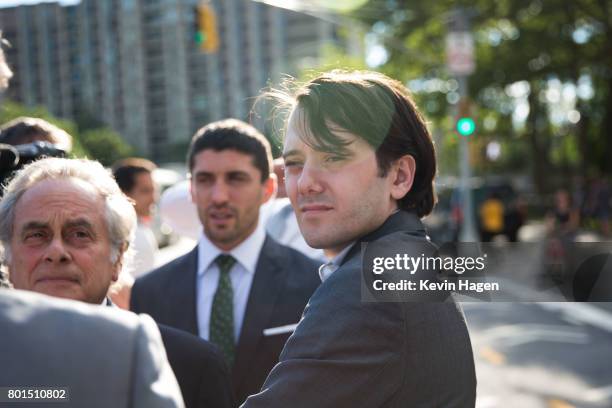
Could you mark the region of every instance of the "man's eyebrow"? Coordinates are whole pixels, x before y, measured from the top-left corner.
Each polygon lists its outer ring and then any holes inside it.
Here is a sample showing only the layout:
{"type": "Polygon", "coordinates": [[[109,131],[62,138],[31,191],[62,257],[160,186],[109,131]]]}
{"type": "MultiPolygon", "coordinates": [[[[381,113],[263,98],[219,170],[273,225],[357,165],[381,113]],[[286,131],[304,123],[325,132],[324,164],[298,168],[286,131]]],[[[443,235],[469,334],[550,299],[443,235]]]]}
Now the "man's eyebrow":
{"type": "Polygon", "coordinates": [[[249,176],[250,178],[250,174],[246,171],[242,170],[232,170],[225,173],[229,176],[249,176]]]}
{"type": "Polygon", "coordinates": [[[285,158],[289,156],[295,155],[299,155],[301,153],[300,151],[296,149],[293,149],[282,153],[282,157],[285,158]]]}
{"type": "Polygon", "coordinates": [[[92,223],[88,220],[83,218],[78,218],[80,219],[71,220],[67,221],[64,225],[65,228],[84,227],[93,230],[94,228],[92,223]]]}
{"type": "Polygon", "coordinates": [[[50,225],[48,223],[39,221],[30,221],[23,225],[21,229],[23,231],[37,229],[41,229],[46,228],[50,225]]]}

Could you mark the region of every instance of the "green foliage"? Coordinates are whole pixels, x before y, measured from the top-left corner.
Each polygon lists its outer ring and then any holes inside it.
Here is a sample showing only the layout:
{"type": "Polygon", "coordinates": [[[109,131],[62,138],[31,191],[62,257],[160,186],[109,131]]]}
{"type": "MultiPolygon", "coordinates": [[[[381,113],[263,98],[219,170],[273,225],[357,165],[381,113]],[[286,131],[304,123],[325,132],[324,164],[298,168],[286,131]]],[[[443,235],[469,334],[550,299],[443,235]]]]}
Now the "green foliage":
{"type": "Polygon", "coordinates": [[[40,118],[64,130],[73,137],[73,144],[72,155],[76,157],[85,157],[88,153],[87,151],[82,145],[78,136],[77,126],[74,122],[67,120],[58,118],[52,115],[46,108],[38,106],[30,108],[18,103],[8,100],[4,100],[0,109],[0,125],[18,117],[31,117],[40,118]]]}
{"type": "Polygon", "coordinates": [[[90,158],[94,158],[99,161],[105,166],[111,166],[115,161],[133,155],[133,148],[124,141],[121,138],[117,133],[107,128],[100,128],[85,131],[81,135],[81,141],[83,145],[90,154],[90,158]]]}
{"type": "Polygon", "coordinates": [[[72,121],[55,117],[46,108],[40,107],[29,107],[10,101],[4,101],[0,110],[0,123],[4,123],[21,116],[35,117],[43,119],[56,126],[64,130],[73,137],[73,148],[71,154],[72,157],[86,157],[100,161],[104,166],[109,166],[116,160],[130,156],[133,152],[133,148],[123,140],[119,134],[110,129],[100,126],[100,124],[89,121],[94,127],[90,128],[81,126],[72,121]]]}
{"type": "MultiPolygon", "coordinates": [[[[500,0],[493,2],[486,0],[463,1],[437,0],[422,2],[372,0],[351,15],[371,27],[371,31],[387,49],[389,57],[380,70],[408,83],[411,88],[428,83],[416,92],[415,98],[434,128],[444,133],[449,131],[447,118],[455,116],[456,106],[447,101],[451,76],[446,67],[445,38],[449,31],[452,13],[461,5],[471,17],[471,31],[475,38],[476,72],[469,77],[469,93],[478,109],[475,139],[497,140],[502,146],[502,157],[495,163],[474,159],[475,171],[532,171],[537,185],[543,189],[547,178],[559,174],[555,169],[612,174],[612,140],[607,133],[612,126],[612,21],[612,0],[583,0],[572,2],[561,0],[500,0]],[[577,100],[575,108],[582,119],[577,123],[551,122],[550,103],[545,96],[550,79],[577,86],[586,79],[592,83],[593,96],[577,100]],[[512,115],[518,100],[509,94],[508,87],[520,81],[526,85],[527,93],[524,100],[529,105],[529,115],[520,123],[513,123],[512,115]],[[485,119],[496,125],[485,127],[480,122],[485,119]],[[522,167],[514,167],[518,162],[523,163],[522,167]],[[447,84],[441,87],[432,84],[447,84]]],[[[441,168],[451,168],[442,163],[441,168]]]]}
{"type": "Polygon", "coordinates": [[[316,77],[322,73],[336,69],[351,70],[363,70],[367,69],[365,62],[360,58],[349,55],[342,49],[334,45],[326,45],[323,49],[321,59],[318,66],[313,68],[303,69],[298,76],[299,80],[305,82],[316,77]]]}

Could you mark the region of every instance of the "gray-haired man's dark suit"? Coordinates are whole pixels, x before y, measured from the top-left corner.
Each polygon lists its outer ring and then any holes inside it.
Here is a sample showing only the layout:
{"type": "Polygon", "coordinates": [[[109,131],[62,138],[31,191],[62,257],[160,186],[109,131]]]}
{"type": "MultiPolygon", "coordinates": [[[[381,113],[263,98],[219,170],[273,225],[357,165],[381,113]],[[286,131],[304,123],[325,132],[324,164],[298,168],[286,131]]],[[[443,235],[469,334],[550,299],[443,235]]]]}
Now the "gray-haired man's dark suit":
{"type": "Polygon", "coordinates": [[[0,289],[0,387],[11,387],[29,389],[33,387],[66,387],[69,392],[69,403],[35,402],[0,402],[0,406],[35,408],[33,407],[141,408],[184,408],[178,384],[168,362],[157,326],[151,318],[74,301],[53,298],[43,295],[18,290],[0,289]]]}
{"type": "MultiPolygon", "coordinates": [[[[297,324],[308,300],[320,282],[317,272],[320,262],[312,260],[294,249],[282,245],[267,235],[258,260],[248,299],[240,336],[236,349],[235,360],[231,371],[235,394],[239,403],[243,402],[248,395],[258,392],[273,366],[277,363],[279,355],[292,329],[282,330],[276,333],[265,334],[264,330],[297,324]]],[[[198,335],[196,303],[196,277],[198,246],[189,253],[137,279],[132,290],[130,307],[132,311],[149,314],[159,323],[177,328],[198,335]]]]}
{"type": "Polygon", "coordinates": [[[411,213],[400,211],[391,216],[380,228],[364,237],[352,247],[338,269],[329,276],[313,295],[295,332],[289,339],[281,355],[279,364],[274,367],[259,394],[250,397],[243,406],[249,408],[290,408],[419,407],[473,407],[475,403],[476,381],[471,345],[463,315],[458,305],[453,303],[385,302],[361,302],[361,242],[406,243],[406,247],[415,242],[428,246],[424,229],[418,217],[411,213]]]}

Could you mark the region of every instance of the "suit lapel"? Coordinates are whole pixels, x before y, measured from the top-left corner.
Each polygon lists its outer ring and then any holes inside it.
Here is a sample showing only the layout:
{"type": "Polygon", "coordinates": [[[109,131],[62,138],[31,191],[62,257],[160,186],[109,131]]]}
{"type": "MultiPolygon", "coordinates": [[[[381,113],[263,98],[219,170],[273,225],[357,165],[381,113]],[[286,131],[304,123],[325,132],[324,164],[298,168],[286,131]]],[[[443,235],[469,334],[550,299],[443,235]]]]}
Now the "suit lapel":
{"type": "Polygon", "coordinates": [[[257,265],[248,300],[240,336],[236,351],[236,357],[232,373],[232,379],[237,390],[244,376],[248,371],[257,346],[263,335],[263,330],[267,328],[272,316],[277,299],[282,290],[282,285],[285,280],[286,269],[281,267],[283,263],[282,254],[278,245],[268,235],[262,248],[257,265]]]}
{"type": "Polygon", "coordinates": [[[164,297],[173,303],[165,310],[168,310],[168,324],[179,329],[189,332],[199,336],[196,313],[197,269],[198,247],[196,246],[191,252],[186,255],[183,261],[177,266],[174,279],[171,287],[164,289],[168,292],[164,297]]]}
{"type": "Polygon", "coordinates": [[[361,254],[361,244],[374,241],[384,236],[400,231],[411,235],[425,238],[427,235],[424,227],[417,215],[413,212],[401,210],[389,216],[385,222],[380,227],[359,239],[357,241],[342,260],[341,264],[345,263],[350,259],[361,254]]]}

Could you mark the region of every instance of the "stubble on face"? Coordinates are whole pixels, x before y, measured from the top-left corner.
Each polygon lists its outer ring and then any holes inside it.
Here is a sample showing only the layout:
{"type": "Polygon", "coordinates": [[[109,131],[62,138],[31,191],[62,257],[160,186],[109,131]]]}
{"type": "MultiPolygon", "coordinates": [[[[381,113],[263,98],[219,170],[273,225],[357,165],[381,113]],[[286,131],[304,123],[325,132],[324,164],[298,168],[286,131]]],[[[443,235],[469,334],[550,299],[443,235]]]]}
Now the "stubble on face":
{"type": "Polygon", "coordinates": [[[192,201],[196,204],[199,217],[206,235],[211,242],[223,250],[230,250],[248,238],[257,227],[260,207],[263,203],[266,189],[265,184],[261,184],[261,172],[254,166],[252,156],[233,150],[227,150],[217,151],[209,149],[200,152],[195,157],[192,173],[191,189],[192,201]]]}

